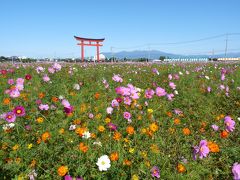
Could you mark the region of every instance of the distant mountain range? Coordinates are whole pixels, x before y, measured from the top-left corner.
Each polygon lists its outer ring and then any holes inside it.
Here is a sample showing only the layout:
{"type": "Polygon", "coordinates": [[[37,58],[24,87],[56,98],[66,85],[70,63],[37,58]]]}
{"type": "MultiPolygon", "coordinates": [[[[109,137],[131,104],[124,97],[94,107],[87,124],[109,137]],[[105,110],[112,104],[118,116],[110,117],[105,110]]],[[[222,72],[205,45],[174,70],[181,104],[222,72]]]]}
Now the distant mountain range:
{"type": "MultiPolygon", "coordinates": [[[[126,51],[114,52],[113,54],[110,52],[105,52],[101,53],[103,54],[108,58],[112,57],[113,56],[119,59],[127,58],[131,59],[142,58],[159,59],[160,56],[163,56],[171,58],[207,58],[211,56],[209,55],[185,55],[168,53],[156,50],[146,51],[139,51],[135,50],[137,51],[126,51]]],[[[240,57],[240,52],[236,52],[238,53],[227,53],[227,57],[240,57]]],[[[218,58],[219,57],[225,57],[225,54],[217,54],[212,57],[214,57],[218,58]]]]}

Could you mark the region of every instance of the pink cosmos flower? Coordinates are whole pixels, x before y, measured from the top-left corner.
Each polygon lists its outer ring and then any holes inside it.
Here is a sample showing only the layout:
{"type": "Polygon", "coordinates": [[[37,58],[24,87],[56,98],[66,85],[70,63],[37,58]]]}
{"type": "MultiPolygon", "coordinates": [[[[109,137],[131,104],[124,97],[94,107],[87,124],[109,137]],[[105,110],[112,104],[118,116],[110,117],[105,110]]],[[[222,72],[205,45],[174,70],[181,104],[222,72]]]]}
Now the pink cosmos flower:
{"type": "Polygon", "coordinates": [[[24,88],[23,84],[16,84],[16,89],[19,89],[17,90],[22,91],[24,88]]]}
{"type": "Polygon", "coordinates": [[[214,124],[211,126],[214,131],[218,131],[219,129],[220,128],[216,125],[214,124]]]}
{"type": "Polygon", "coordinates": [[[210,151],[207,145],[207,141],[205,140],[201,140],[199,146],[195,146],[194,149],[194,153],[193,151],[194,156],[194,160],[196,160],[196,157],[198,153],[200,159],[205,158],[203,157],[207,157],[207,155],[208,155],[210,151]]]}
{"type": "Polygon", "coordinates": [[[5,114],[5,120],[10,123],[15,122],[16,118],[15,114],[13,112],[9,112],[5,114]]]}
{"type": "Polygon", "coordinates": [[[50,81],[50,79],[46,73],[43,77],[43,81],[46,82],[50,81]]]}
{"type": "Polygon", "coordinates": [[[131,119],[131,113],[127,112],[124,112],[123,117],[124,115],[124,118],[128,120],[129,119],[131,119]]]}
{"type": "Polygon", "coordinates": [[[165,96],[167,94],[165,90],[166,89],[160,88],[162,87],[157,87],[156,90],[156,95],[160,97],[163,96],[165,96]]]}
{"type": "Polygon", "coordinates": [[[111,101],[113,102],[111,103],[112,107],[118,107],[119,105],[118,101],[115,99],[111,101]]]}
{"type": "Polygon", "coordinates": [[[207,89],[207,90],[210,94],[211,91],[211,87],[208,86],[207,89]]]}
{"type": "Polygon", "coordinates": [[[94,115],[91,113],[89,113],[89,118],[92,119],[94,118],[94,115]]]}
{"type": "Polygon", "coordinates": [[[70,104],[68,100],[64,99],[62,101],[62,105],[67,108],[70,107],[70,104]]]}
{"type": "Polygon", "coordinates": [[[121,75],[115,75],[114,73],[114,76],[112,78],[113,81],[118,82],[123,82],[123,79],[119,76],[121,75]]]}
{"type": "Polygon", "coordinates": [[[156,177],[158,180],[160,177],[160,171],[158,167],[156,166],[155,166],[151,169],[151,173],[152,177],[156,177]]]}
{"type": "Polygon", "coordinates": [[[221,81],[224,81],[225,79],[225,74],[222,74],[221,77],[221,81]]]}
{"type": "Polygon", "coordinates": [[[48,71],[49,73],[53,74],[55,72],[54,68],[50,67],[49,66],[48,71]]]}
{"type": "Polygon", "coordinates": [[[239,180],[240,178],[240,164],[237,162],[233,164],[232,168],[232,172],[234,176],[233,179],[235,180],[239,180]]]}
{"type": "Polygon", "coordinates": [[[169,74],[168,77],[169,80],[173,80],[171,79],[173,78],[171,74],[169,74]]]}
{"type": "Polygon", "coordinates": [[[49,108],[48,104],[40,104],[39,107],[40,110],[48,110],[49,108]]]}
{"type": "Polygon", "coordinates": [[[9,85],[13,85],[14,83],[14,79],[8,79],[8,83],[9,85]]]}
{"type": "Polygon", "coordinates": [[[124,97],[124,104],[129,105],[131,105],[132,100],[131,99],[131,98],[127,96],[128,97],[124,97]]]}
{"type": "Polygon", "coordinates": [[[147,89],[145,92],[145,96],[147,99],[151,99],[155,93],[154,90],[150,89],[147,89]]]}
{"type": "Polygon", "coordinates": [[[176,84],[175,86],[174,82],[169,82],[169,86],[173,89],[176,89],[176,84]]]}
{"type": "Polygon", "coordinates": [[[155,68],[153,68],[152,71],[153,73],[159,75],[159,73],[157,69],[155,68]]]}
{"type": "Polygon", "coordinates": [[[18,89],[17,89],[10,90],[10,94],[9,92],[10,97],[15,98],[19,97],[20,95],[20,93],[18,89]]]}
{"type": "Polygon", "coordinates": [[[24,79],[22,78],[17,78],[16,83],[16,84],[20,84],[23,85],[24,83],[24,79]]]}
{"type": "Polygon", "coordinates": [[[113,108],[112,107],[108,107],[106,111],[107,111],[107,114],[112,114],[113,110],[113,108]]]}
{"type": "Polygon", "coordinates": [[[230,116],[226,116],[224,119],[224,122],[226,126],[226,131],[228,132],[232,132],[235,128],[235,121],[233,120],[232,119],[230,116]]]}
{"type": "Polygon", "coordinates": [[[170,93],[172,94],[168,94],[166,95],[168,100],[171,101],[173,100],[174,94],[170,93]]]}
{"type": "Polygon", "coordinates": [[[52,67],[54,69],[57,71],[60,71],[62,67],[61,66],[60,64],[56,63],[54,63],[52,67]]]}

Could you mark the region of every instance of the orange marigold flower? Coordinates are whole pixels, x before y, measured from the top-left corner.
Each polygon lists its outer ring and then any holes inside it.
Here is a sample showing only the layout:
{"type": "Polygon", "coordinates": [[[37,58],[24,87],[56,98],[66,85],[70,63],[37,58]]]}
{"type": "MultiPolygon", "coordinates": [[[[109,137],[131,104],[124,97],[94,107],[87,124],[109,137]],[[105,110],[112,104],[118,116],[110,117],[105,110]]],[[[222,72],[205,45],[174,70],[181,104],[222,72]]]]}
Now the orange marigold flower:
{"type": "Polygon", "coordinates": [[[220,114],[220,118],[222,119],[226,116],[224,114],[220,114]]]}
{"type": "Polygon", "coordinates": [[[78,125],[82,124],[81,123],[81,120],[79,119],[75,119],[73,122],[73,124],[78,125]]]}
{"type": "Polygon", "coordinates": [[[88,150],[88,146],[83,143],[80,143],[79,148],[82,152],[86,153],[88,150]]]}
{"type": "Polygon", "coordinates": [[[59,129],[59,134],[64,134],[64,130],[65,132],[64,128],[60,128],[62,129],[59,129]]]}
{"type": "Polygon", "coordinates": [[[67,174],[66,173],[68,172],[68,167],[66,166],[60,166],[57,171],[59,176],[63,176],[67,174]]]}
{"type": "Polygon", "coordinates": [[[207,125],[207,123],[206,122],[202,122],[201,125],[204,129],[207,125]]]}
{"type": "Polygon", "coordinates": [[[190,135],[191,133],[190,129],[188,128],[183,128],[183,134],[186,135],[190,135]]]}
{"type": "Polygon", "coordinates": [[[54,98],[53,96],[51,100],[56,103],[57,101],[58,103],[58,98],[54,96],[54,98]]]}
{"type": "Polygon", "coordinates": [[[91,133],[91,138],[94,139],[96,138],[96,134],[95,133],[91,133]]]}
{"type": "Polygon", "coordinates": [[[41,99],[45,97],[45,93],[42,92],[38,94],[38,97],[41,99]]]}
{"type": "Polygon", "coordinates": [[[127,166],[131,166],[132,162],[130,160],[126,159],[127,160],[124,160],[123,164],[127,166]]]}
{"type": "Polygon", "coordinates": [[[34,158],[31,162],[30,167],[35,167],[36,165],[36,160],[34,158]]]}
{"type": "Polygon", "coordinates": [[[40,144],[42,140],[40,139],[42,138],[38,138],[37,140],[37,144],[40,144]]]}
{"type": "Polygon", "coordinates": [[[177,125],[179,125],[181,121],[179,120],[181,119],[175,118],[174,120],[174,124],[177,125]]]}
{"type": "Polygon", "coordinates": [[[46,133],[43,133],[41,137],[43,139],[41,140],[45,142],[49,140],[51,136],[49,132],[44,132],[46,133]]]}
{"type": "Polygon", "coordinates": [[[110,154],[110,157],[111,161],[117,161],[119,159],[119,155],[118,152],[114,152],[110,154]]]}
{"type": "Polygon", "coordinates": [[[155,132],[159,129],[157,123],[152,123],[149,127],[151,131],[155,132]]]}
{"type": "Polygon", "coordinates": [[[3,101],[3,105],[9,105],[11,101],[11,99],[9,98],[4,98],[3,101]]]}
{"type": "Polygon", "coordinates": [[[180,163],[178,163],[177,167],[177,171],[180,173],[182,173],[186,171],[186,169],[184,165],[180,163]]]}
{"type": "Polygon", "coordinates": [[[17,151],[19,149],[19,145],[17,144],[13,146],[12,149],[13,151],[17,151]]]}
{"type": "Polygon", "coordinates": [[[130,135],[134,134],[134,128],[135,127],[129,126],[126,128],[126,132],[130,135]]]}
{"type": "Polygon", "coordinates": [[[219,147],[216,143],[209,141],[207,144],[208,147],[211,152],[216,153],[220,151],[219,147]]]}
{"type": "Polygon", "coordinates": [[[100,96],[100,93],[96,92],[94,96],[96,100],[98,100],[100,96]]]}
{"type": "Polygon", "coordinates": [[[166,114],[168,117],[172,117],[172,113],[171,112],[167,112],[166,114]]]}
{"type": "Polygon", "coordinates": [[[224,130],[222,131],[220,136],[222,137],[220,138],[227,138],[229,134],[226,130],[224,130]]]}
{"type": "Polygon", "coordinates": [[[78,129],[77,127],[75,131],[79,136],[83,136],[84,133],[87,129],[84,127],[80,128],[82,127],[78,127],[78,129]]]}
{"type": "Polygon", "coordinates": [[[120,133],[116,131],[115,133],[114,131],[113,138],[114,140],[119,141],[120,140],[122,135],[120,134],[122,133],[120,133]]]}

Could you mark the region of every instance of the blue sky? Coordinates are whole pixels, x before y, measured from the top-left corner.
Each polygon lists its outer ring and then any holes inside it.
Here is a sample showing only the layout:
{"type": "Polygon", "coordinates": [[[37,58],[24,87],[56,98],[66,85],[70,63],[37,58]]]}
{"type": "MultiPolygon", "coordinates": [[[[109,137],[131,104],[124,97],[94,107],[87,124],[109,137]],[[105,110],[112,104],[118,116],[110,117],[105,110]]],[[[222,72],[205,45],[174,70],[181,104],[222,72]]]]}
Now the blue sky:
{"type": "MultiPolygon", "coordinates": [[[[36,57],[80,57],[80,47],[76,46],[74,35],[85,37],[100,38],[105,38],[104,45],[101,49],[101,52],[110,52],[110,47],[114,47],[113,51],[130,50],[144,50],[153,49],[173,53],[187,54],[196,53],[200,54],[214,50],[218,52],[225,49],[225,37],[193,43],[172,45],[150,45],[150,48],[145,44],[156,44],[172,42],[178,42],[199,39],[227,33],[240,33],[240,0],[145,0],[59,0],[41,0],[37,1],[29,0],[2,0],[0,3],[0,55],[10,56],[12,55],[36,57]],[[140,45],[144,45],[136,48],[130,48],[140,45]]],[[[240,35],[229,36],[229,50],[240,52],[240,35]]],[[[84,53],[88,56],[95,55],[95,47],[87,47],[84,53]]]]}

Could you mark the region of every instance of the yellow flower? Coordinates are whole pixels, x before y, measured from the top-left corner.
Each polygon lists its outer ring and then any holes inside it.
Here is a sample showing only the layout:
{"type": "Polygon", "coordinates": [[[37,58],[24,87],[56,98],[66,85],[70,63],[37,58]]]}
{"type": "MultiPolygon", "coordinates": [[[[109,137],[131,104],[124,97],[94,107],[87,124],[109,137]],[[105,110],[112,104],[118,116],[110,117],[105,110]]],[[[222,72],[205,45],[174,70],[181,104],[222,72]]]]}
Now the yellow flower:
{"type": "Polygon", "coordinates": [[[28,144],[27,148],[30,149],[32,148],[33,144],[31,143],[29,144],[28,144]]]}
{"type": "Polygon", "coordinates": [[[132,180],[139,180],[138,176],[134,174],[131,179],[132,180]]]}
{"type": "Polygon", "coordinates": [[[152,144],[150,148],[152,152],[157,154],[157,153],[161,152],[160,151],[157,145],[156,144],[152,144]]]}
{"type": "Polygon", "coordinates": [[[106,118],[105,121],[106,124],[111,122],[111,119],[110,118],[106,118]]]}
{"type": "Polygon", "coordinates": [[[148,157],[147,156],[147,152],[146,151],[142,151],[144,152],[141,152],[141,156],[144,158],[148,157]]]}
{"type": "Polygon", "coordinates": [[[102,132],[106,131],[105,130],[104,126],[100,125],[98,128],[98,131],[102,132]]]}
{"type": "Polygon", "coordinates": [[[129,148],[129,152],[132,153],[134,153],[135,149],[134,151],[134,148],[129,148]]]}
{"type": "Polygon", "coordinates": [[[147,109],[148,114],[149,113],[153,113],[153,109],[147,109]]]}
{"type": "Polygon", "coordinates": [[[96,116],[97,119],[101,119],[102,115],[101,113],[98,113],[96,116]]]}
{"type": "Polygon", "coordinates": [[[141,131],[142,134],[145,134],[147,132],[146,128],[142,128],[141,131]]]}
{"type": "Polygon", "coordinates": [[[17,151],[19,149],[19,145],[17,144],[12,147],[13,151],[17,151]]]}
{"type": "Polygon", "coordinates": [[[43,123],[44,119],[41,117],[40,117],[35,120],[39,123],[43,123]]]}
{"type": "Polygon", "coordinates": [[[152,123],[149,128],[150,128],[150,130],[154,132],[158,130],[158,125],[156,123],[152,123]]]}
{"type": "Polygon", "coordinates": [[[64,130],[65,132],[64,128],[60,128],[62,129],[59,129],[59,134],[64,134],[64,130]]]}

